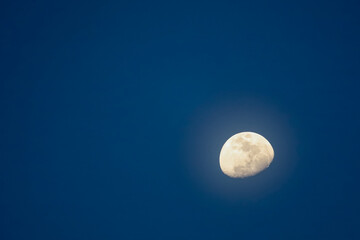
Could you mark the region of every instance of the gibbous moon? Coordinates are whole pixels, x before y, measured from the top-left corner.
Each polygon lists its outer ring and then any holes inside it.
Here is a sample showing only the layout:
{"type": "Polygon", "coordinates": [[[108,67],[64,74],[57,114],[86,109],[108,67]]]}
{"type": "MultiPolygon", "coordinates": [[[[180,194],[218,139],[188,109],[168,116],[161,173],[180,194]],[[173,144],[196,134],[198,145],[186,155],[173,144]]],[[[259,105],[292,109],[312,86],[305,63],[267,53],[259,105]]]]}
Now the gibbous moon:
{"type": "Polygon", "coordinates": [[[274,157],[274,151],[270,143],[262,136],[256,133],[250,132],[242,132],[232,136],[226,141],[221,150],[220,155],[220,167],[224,174],[234,178],[243,178],[255,175],[268,167],[272,161],[274,157]]]}

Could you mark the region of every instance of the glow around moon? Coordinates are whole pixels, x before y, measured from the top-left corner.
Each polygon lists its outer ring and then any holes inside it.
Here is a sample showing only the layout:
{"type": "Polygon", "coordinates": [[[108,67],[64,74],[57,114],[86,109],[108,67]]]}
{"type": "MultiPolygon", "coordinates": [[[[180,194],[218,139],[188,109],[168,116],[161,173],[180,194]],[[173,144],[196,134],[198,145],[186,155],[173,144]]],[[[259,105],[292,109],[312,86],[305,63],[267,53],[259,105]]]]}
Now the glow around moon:
{"type": "Polygon", "coordinates": [[[220,153],[220,167],[224,174],[234,178],[243,178],[255,175],[268,167],[272,161],[274,157],[274,151],[270,143],[262,136],[256,133],[250,132],[243,132],[236,134],[227,140],[223,146],[220,153]]]}

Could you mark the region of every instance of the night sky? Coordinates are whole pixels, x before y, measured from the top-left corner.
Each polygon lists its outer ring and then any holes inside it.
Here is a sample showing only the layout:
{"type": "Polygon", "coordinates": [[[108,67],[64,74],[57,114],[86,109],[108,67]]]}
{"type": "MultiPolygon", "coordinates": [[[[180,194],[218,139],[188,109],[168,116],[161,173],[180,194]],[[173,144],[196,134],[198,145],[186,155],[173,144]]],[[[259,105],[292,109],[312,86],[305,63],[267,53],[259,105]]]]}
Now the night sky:
{"type": "Polygon", "coordinates": [[[0,3],[0,135],[0,240],[131,239],[300,239],[360,239],[360,159],[359,155],[360,113],[360,3],[354,0],[250,1],[171,1],[90,1],[5,0],[0,3]],[[246,179],[229,178],[221,172],[218,161],[221,147],[230,136],[242,131],[257,132],[269,140],[275,150],[275,158],[269,168],[257,175],[246,179]]]}

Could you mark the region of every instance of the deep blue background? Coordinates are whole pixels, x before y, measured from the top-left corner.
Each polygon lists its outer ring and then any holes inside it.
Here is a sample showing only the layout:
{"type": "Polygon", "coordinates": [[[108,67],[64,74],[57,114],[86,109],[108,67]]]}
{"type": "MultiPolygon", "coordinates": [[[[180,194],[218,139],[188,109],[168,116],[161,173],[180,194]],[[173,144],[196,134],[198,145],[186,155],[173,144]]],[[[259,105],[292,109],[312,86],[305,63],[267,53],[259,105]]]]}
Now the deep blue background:
{"type": "Polygon", "coordinates": [[[359,160],[360,18],[358,1],[260,1],[130,1],[2,1],[0,8],[0,99],[1,103],[0,134],[0,239],[281,239],[359,239],[360,191],[359,160]],[[192,120],[204,108],[210,109],[223,99],[242,99],[243,95],[274,107],[288,119],[294,141],[296,163],[291,174],[275,190],[257,197],[227,201],[202,189],[188,174],[187,146],[194,127],[192,120]]]}

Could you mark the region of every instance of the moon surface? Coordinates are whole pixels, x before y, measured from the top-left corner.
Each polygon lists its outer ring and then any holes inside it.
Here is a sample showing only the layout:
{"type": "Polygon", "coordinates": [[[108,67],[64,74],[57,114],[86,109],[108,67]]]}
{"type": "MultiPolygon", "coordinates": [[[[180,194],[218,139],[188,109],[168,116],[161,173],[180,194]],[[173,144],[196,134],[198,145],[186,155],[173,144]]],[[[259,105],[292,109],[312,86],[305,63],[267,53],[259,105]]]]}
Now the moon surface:
{"type": "Polygon", "coordinates": [[[220,155],[220,167],[224,174],[234,178],[243,178],[255,175],[262,171],[268,167],[272,161],[274,157],[274,151],[270,143],[262,136],[256,133],[252,132],[242,132],[232,136],[226,141],[221,150],[220,155]]]}

